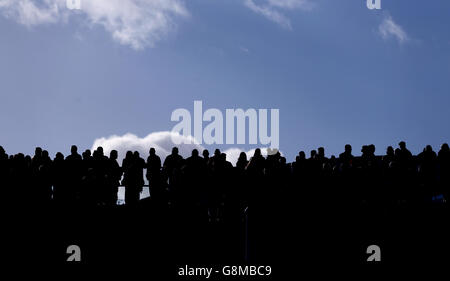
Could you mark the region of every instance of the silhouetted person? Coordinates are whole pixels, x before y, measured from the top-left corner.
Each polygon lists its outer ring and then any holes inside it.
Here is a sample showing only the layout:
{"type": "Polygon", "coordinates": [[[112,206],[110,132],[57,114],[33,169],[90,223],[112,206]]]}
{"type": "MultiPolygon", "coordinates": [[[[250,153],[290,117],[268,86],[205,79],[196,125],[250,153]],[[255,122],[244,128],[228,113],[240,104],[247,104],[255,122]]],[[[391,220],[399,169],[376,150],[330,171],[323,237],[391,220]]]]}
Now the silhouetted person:
{"type": "Polygon", "coordinates": [[[352,146],[346,143],[344,152],[339,155],[338,166],[339,173],[340,177],[338,178],[339,182],[339,185],[345,187],[345,189],[340,190],[337,196],[337,201],[342,201],[344,205],[350,206],[354,204],[357,204],[357,200],[359,196],[358,191],[359,191],[357,178],[356,180],[355,175],[354,162],[355,158],[352,154],[352,146]]]}
{"type": "Polygon", "coordinates": [[[388,146],[386,150],[386,155],[382,157],[383,164],[383,168],[388,168],[391,162],[395,161],[395,155],[394,150],[392,146],[388,146]]]}
{"type": "Polygon", "coordinates": [[[345,147],[345,151],[339,155],[339,160],[343,166],[341,167],[345,169],[348,168],[352,166],[354,157],[353,158],[352,152],[352,148],[350,144],[346,144],[345,147]]]}
{"type": "Polygon", "coordinates": [[[206,165],[203,158],[199,156],[199,153],[197,149],[193,149],[190,157],[186,158],[184,168],[183,166],[184,180],[184,187],[179,190],[180,194],[178,194],[179,198],[185,199],[185,203],[190,204],[190,207],[199,206],[200,202],[200,197],[204,191],[204,184],[206,169],[206,165]]]}
{"type": "Polygon", "coordinates": [[[37,201],[41,201],[48,205],[52,197],[52,166],[53,164],[51,159],[50,159],[48,151],[43,150],[41,154],[41,159],[40,164],[38,168],[38,177],[37,181],[38,185],[37,196],[37,201]]]}
{"type": "Polygon", "coordinates": [[[3,160],[8,159],[8,154],[7,156],[6,152],[2,146],[0,146],[0,160],[3,160]]]}
{"type": "Polygon", "coordinates": [[[86,149],[82,154],[83,170],[83,174],[86,174],[89,168],[93,168],[94,164],[93,163],[93,158],[89,149],[86,149]]]}
{"type": "MultiPolygon", "coordinates": [[[[10,175],[11,171],[12,159],[11,162],[8,155],[2,146],[0,146],[0,179],[3,183],[5,187],[2,192],[4,193],[4,197],[7,198],[11,198],[14,196],[14,192],[12,189],[12,184],[10,175]]],[[[9,204],[10,202],[6,203],[9,204]]]]}
{"type": "Polygon", "coordinates": [[[66,171],[65,165],[64,156],[61,152],[57,152],[53,161],[52,169],[51,174],[52,172],[53,197],[54,201],[58,203],[64,203],[66,194],[65,187],[66,189],[65,182],[65,169],[66,171]]]}
{"type": "Polygon", "coordinates": [[[7,187],[8,185],[9,187],[9,159],[8,155],[2,146],[0,146],[0,179],[4,179],[3,180],[7,187]]]}
{"type": "Polygon", "coordinates": [[[206,165],[207,163],[208,165],[209,157],[209,151],[206,149],[204,149],[202,153],[203,159],[206,165]]]}
{"type": "Polygon", "coordinates": [[[306,155],[304,151],[300,151],[298,155],[297,157],[296,155],[295,161],[293,164],[293,172],[296,178],[300,179],[302,175],[302,170],[304,172],[306,168],[306,155]]]}
{"type": "Polygon", "coordinates": [[[316,157],[320,164],[322,166],[327,163],[328,160],[325,155],[325,151],[324,147],[320,147],[319,146],[317,155],[316,157]]]}
{"type": "Polygon", "coordinates": [[[308,171],[307,169],[308,175],[308,180],[311,182],[315,181],[319,175],[320,170],[321,168],[321,164],[318,158],[317,151],[315,150],[311,150],[310,153],[310,157],[308,160],[308,171]]]}
{"type": "Polygon", "coordinates": [[[71,154],[65,158],[67,159],[65,160],[82,160],[81,156],[78,153],[78,149],[76,145],[72,145],[71,148],[71,154]]]}
{"type": "Polygon", "coordinates": [[[108,191],[107,189],[108,194],[106,200],[106,204],[109,205],[116,205],[118,198],[118,188],[120,184],[120,181],[122,177],[122,169],[119,165],[117,161],[118,156],[118,152],[115,150],[110,151],[110,156],[108,162],[107,176],[108,184],[108,191]]]}
{"type": "Polygon", "coordinates": [[[81,184],[82,174],[82,157],[78,154],[77,150],[77,146],[72,145],[71,150],[71,155],[67,156],[65,160],[66,186],[64,192],[65,193],[64,198],[70,202],[75,202],[78,198],[81,184]]]}
{"type": "Polygon", "coordinates": [[[249,194],[249,204],[259,204],[259,197],[262,196],[261,191],[265,189],[264,185],[264,180],[265,158],[263,157],[259,148],[258,147],[255,151],[248,164],[246,170],[248,172],[249,188],[248,186],[249,194]]]}
{"type": "Polygon", "coordinates": [[[144,183],[143,174],[143,170],[145,167],[145,161],[140,157],[138,152],[136,151],[133,153],[128,151],[122,167],[124,170],[125,190],[125,204],[130,205],[135,205],[139,201],[142,190],[144,183]]]}
{"type": "Polygon", "coordinates": [[[421,183],[424,185],[425,189],[431,192],[430,196],[442,194],[442,190],[439,190],[437,184],[436,186],[437,180],[437,155],[432,149],[431,145],[427,145],[423,150],[417,157],[418,163],[418,170],[421,183]]]}
{"type": "Polygon", "coordinates": [[[399,142],[399,150],[397,154],[397,160],[401,168],[405,169],[409,169],[411,164],[412,158],[412,153],[406,148],[406,144],[404,141],[400,141],[402,142],[399,142]]]}
{"type": "Polygon", "coordinates": [[[261,153],[261,149],[257,148],[254,153],[254,154],[251,158],[248,165],[247,166],[247,170],[254,175],[262,175],[264,171],[265,165],[265,160],[261,153]]]}
{"type": "Polygon", "coordinates": [[[31,166],[33,175],[34,177],[37,173],[40,165],[41,165],[42,161],[42,148],[38,147],[36,147],[35,150],[35,154],[32,159],[32,164],[31,162],[32,168],[31,166]]]}
{"type": "Polygon", "coordinates": [[[208,165],[211,169],[213,169],[215,165],[219,165],[221,156],[221,151],[219,149],[215,149],[214,154],[213,156],[209,158],[208,165]]]}
{"type": "Polygon", "coordinates": [[[160,157],[156,153],[155,148],[150,148],[149,153],[147,160],[147,164],[146,169],[147,167],[146,177],[149,183],[150,197],[155,201],[159,201],[163,199],[164,193],[164,187],[162,186],[161,169],[161,161],[160,157]]]}
{"type": "MultiPolygon", "coordinates": [[[[178,154],[178,148],[174,147],[171,154],[167,156],[164,162],[163,166],[163,170],[164,172],[167,176],[169,184],[169,188],[171,193],[171,196],[175,196],[176,197],[178,188],[181,183],[179,183],[181,176],[181,168],[183,164],[184,160],[182,156],[178,154]]],[[[177,198],[172,198],[176,200],[177,198]]]]}
{"type": "Polygon", "coordinates": [[[440,189],[443,193],[446,198],[447,201],[450,201],[450,197],[449,199],[450,193],[450,151],[449,146],[447,143],[443,143],[445,144],[442,144],[439,152],[437,157],[439,170],[440,185],[440,189]]]}
{"type": "Polygon", "coordinates": [[[238,160],[236,164],[236,167],[240,170],[245,170],[248,164],[247,156],[245,152],[241,152],[239,156],[238,160]]]}

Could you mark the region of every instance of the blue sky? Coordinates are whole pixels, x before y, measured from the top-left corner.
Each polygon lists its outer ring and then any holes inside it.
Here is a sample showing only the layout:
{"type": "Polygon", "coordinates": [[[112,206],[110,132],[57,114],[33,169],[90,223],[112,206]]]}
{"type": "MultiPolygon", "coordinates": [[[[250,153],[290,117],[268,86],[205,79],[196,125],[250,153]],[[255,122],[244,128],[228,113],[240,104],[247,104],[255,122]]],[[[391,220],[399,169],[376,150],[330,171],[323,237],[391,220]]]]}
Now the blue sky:
{"type": "MultiPolygon", "coordinates": [[[[280,148],[291,162],[300,149],[308,151],[324,145],[327,155],[340,153],[346,143],[352,144],[357,155],[362,144],[375,144],[379,155],[389,146],[405,140],[412,151],[417,154],[428,143],[437,150],[440,144],[449,141],[450,101],[450,2],[445,0],[422,1],[416,0],[382,0],[382,10],[368,10],[365,0],[226,0],[165,0],[91,0],[83,3],[80,11],[68,10],[62,0],[0,0],[0,131],[0,144],[10,153],[22,152],[31,154],[36,146],[43,146],[53,155],[58,151],[67,154],[72,143],[83,149],[90,148],[98,138],[129,133],[144,137],[153,132],[170,131],[175,124],[170,119],[172,111],[178,108],[193,110],[194,100],[203,100],[203,108],[244,108],[278,108],[280,112],[280,148]]],[[[219,145],[223,150],[237,145],[219,145]]],[[[237,147],[247,150],[255,147],[244,145],[237,147]]]]}

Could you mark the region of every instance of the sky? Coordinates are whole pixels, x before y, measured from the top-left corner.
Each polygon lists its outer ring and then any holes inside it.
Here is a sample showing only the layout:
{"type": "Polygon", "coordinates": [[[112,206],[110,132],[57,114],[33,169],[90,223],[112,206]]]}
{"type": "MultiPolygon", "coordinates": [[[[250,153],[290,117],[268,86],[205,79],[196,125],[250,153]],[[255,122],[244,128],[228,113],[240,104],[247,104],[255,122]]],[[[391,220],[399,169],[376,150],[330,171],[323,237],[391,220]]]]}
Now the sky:
{"type": "MultiPolygon", "coordinates": [[[[352,145],[357,156],[363,144],[376,144],[378,154],[382,154],[388,145],[396,146],[403,139],[414,154],[430,143],[436,151],[442,143],[450,140],[448,125],[450,118],[450,2],[446,0],[381,0],[382,9],[369,11],[364,0],[82,0],[80,10],[67,9],[65,0],[0,0],[0,143],[9,154],[21,152],[32,155],[35,147],[40,146],[49,151],[51,156],[60,151],[67,156],[73,143],[82,150],[102,145],[108,148],[133,149],[138,147],[144,152],[155,143],[163,156],[170,150],[169,135],[176,122],[170,121],[174,109],[185,108],[193,113],[194,100],[202,100],[204,109],[217,108],[224,113],[227,108],[279,109],[280,149],[290,162],[300,150],[308,152],[321,146],[325,147],[327,156],[339,154],[347,142],[352,145]]],[[[234,145],[203,145],[210,150],[217,147],[230,152],[249,151],[259,145],[234,145]]]]}

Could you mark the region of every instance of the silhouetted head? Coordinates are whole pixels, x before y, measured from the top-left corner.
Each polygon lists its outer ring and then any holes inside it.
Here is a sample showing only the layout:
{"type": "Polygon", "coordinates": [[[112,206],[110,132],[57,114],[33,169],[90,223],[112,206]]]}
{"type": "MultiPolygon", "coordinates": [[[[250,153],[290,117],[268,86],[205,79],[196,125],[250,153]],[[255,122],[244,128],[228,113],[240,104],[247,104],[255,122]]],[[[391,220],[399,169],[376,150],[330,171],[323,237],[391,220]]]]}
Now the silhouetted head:
{"type": "Polygon", "coordinates": [[[425,148],[425,151],[430,152],[434,151],[433,150],[431,145],[427,145],[425,148]]]}
{"type": "Polygon", "coordinates": [[[193,149],[192,152],[192,154],[190,154],[194,157],[198,157],[199,155],[199,151],[197,149],[193,149]]]}
{"type": "Polygon", "coordinates": [[[214,156],[219,157],[221,153],[219,149],[215,149],[214,154],[214,156]]]}
{"type": "Polygon", "coordinates": [[[99,154],[99,155],[103,156],[104,154],[103,147],[99,146],[97,149],[97,150],[99,154]]]}
{"type": "Polygon", "coordinates": [[[310,154],[311,158],[313,158],[317,155],[317,151],[315,150],[311,150],[310,154]]]}
{"type": "Polygon", "coordinates": [[[374,144],[370,144],[368,147],[368,149],[369,153],[374,154],[376,150],[376,148],[374,144]]]}
{"type": "Polygon", "coordinates": [[[239,160],[247,160],[247,156],[245,152],[241,152],[239,156],[239,160]]]}
{"type": "Polygon", "coordinates": [[[62,160],[60,161],[64,160],[64,156],[61,152],[57,152],[55,156],[55,160],[62,160]]]}
{"type": "Polygon", "coordinates": [[[42,153],[42,157],[44,158],[48,158],[49,156],[49,152],[47,150],[43,150],[42,153]]]}
{"type": "Polygon", "coordinates": [[[345,147],[345,152],[350,153],[351,153],[352,149],[352,146],[350,144],[346,144],[345,147]]]}
{"type": "Polygon", "coordinates": [[[255,148],[254,157],[258,157],[261,156],[261,152],[260,148],[257,148],[256,150],[255,148]]]}
{"type": "Polygon", "coordinates": [[[152,157],[153,156],[156,154],[155,148],[151,147],[153,148],[150,148],[149,153],[152,157]]]}
{"type": "Polygon", "coordinates": [[[225,153],[221,153],[220,156],[221,161],[226,161],[226,154],[225,153]]]}
{"type": "Polygon", "coordinates": [[[318,155],[322,157],[326,156],[325,155],[325,152],[324,147],[319,147],[318,150],[318,155]]]}
{"type": "Polygon", "coordinates": [[[5,154],[6,153],[3,147],[1,145],[0,147],[0,154],[5,154]]]}
{"type": "Polygon", "coordinates": [[[40,147],[36,147],[35,150],[35,156],[40,157],[42,154],[42,148],[40,147]]]}
{"type": "Polygon", "coordinates": [[[299,155],[300,160],[304,160],[306,157],[306,155],[304,151],[301,151],[300,150],[299,155]]]}
{"type": "Polygon", "coordinates": [[[394,150],[392,146],[388,146],[386,151],[386,155],[392,156],[393,154],[394,156],[394,150]]]}
{"type": "Polygon", "coordinates": [[[444,151],[449,151],[450,149],[449,150],[449,145],[447,143],[443,143],[441,146],[441,150],[444,151]]]}
{"type": "Polygon", "coordinates": [[[400,141],[402,142],[399,142],[399,146],[401,150],[402,148],[402,150],[406,148],[406,143],[404,141],[400,141]]]}
{"type": "Polygon", "coordinates": [[[139,158],[140,156],[139,152],[138,151],[134,151],[133,155],[135,159],[139,158]]]}
{"type": "Polygon", "coordinates": [[[368,146],[367,145],[363,145],[361,149],[361,151],[364,155],[365,154],[368,152],[368,146]]]}
{"type": "Polygon", "coordinates": [[[179,152],[177,147],[173,147],[172,150],[172,155],[178,155],[178,151],[179,152]]]}
{"type": "Polygon", "coordinates": [[[127,151],[126,154],[126,159],[131,159],[133,156],[133,152],[131,151],[127,151]]]}
{"type": "Polygon", "coordinates": [[[91,151],[88,149],[87,148],[83,154],[87,156],[85,157],[90,157],[91,155],[91,151]]]}
{"type": "Polygon", "coordinates": [[[117,150],[112,150],[110,153],[110,159],[113,160],[117,160],[118,156],[118,154],[117,150]]]}
{"type": "Polygon", "coordinates": [[[71,148],[71,154],[77,154],[77,151],[78,149],[76,145],[72,145],[71,148]]]}
{"type": "Polygon", "coordinates": [[[209,158],[209,151],[206,149],[204,149],[202,153],[202,154],[205,159],[209,158]]]}

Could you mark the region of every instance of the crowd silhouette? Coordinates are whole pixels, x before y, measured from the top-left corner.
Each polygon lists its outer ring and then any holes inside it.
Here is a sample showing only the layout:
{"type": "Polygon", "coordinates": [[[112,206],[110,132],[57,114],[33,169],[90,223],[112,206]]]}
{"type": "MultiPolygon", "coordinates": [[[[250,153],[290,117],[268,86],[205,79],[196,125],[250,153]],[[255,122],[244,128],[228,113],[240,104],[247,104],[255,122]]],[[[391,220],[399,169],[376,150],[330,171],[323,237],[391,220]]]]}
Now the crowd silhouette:
{"type": "Polygon", "coordinates": [[[293,163],[287,163],[285,158],[276,150],[269,152],[267,157],[263,157],[260,149],[256,149],[253,156],[248,160],[246,153],[242,152],[235,166],[226,160],[226,154],[217,149],[210,158],[208,150],[204,150],[201,157],[198,150],[194,149],[191,156],[184,159],[178,152],[178,148],[174,147],[163,163],[152,147],[146,161],[136,152],[128,151],[121,164],[118,163],[118,154],[116,150],[111,151],[109,157],[104,155],[103,148],[99,146],[95,151],[86,150],[80,155],[77,147],[73,145],[67,158],[59,151],[52,161],[47,151],[37,146],[33,157],[20,153],[9,156],[0,145],[0,177],[5,186],[4,191],[12,193],[6,198],[42,204],[53,203],[60,204],[103,205],[116,205],[119,185],[125,186],[125,205],[137,205],[145,182],[144,175],[148,181],[150,195],[153,201],[162,204],[205,206],[210,216],[217,217],[224,203],[236,204],[244,208],[253,200],[266,191],[276,193],[277,188],[304,188],[303,192],[314,192],[323,196],[328,192],[339,192],[341,199],[355,203],[388,203],[428,201],[438,199],[447,200],[449,195],[450,171],[450,151],[447,143],[443,143],[438,153],[434,152],[431,146],[427,145],[422,152],[415,156],[406,148],[406,143],[402,141],[396,149],[389,145],[384,156],[376,156],[374,145],[364,145],[361,150],[361,156],[353,156],[351,144],[345,145],[345,151],[337,157],[333,156],[327,158],[323,147],[311,151],[309,159],[301,150],[293,163]],[[346,190],[332,189],[337,186],[345,186],[346,190]]]}
{"type": "MultiPolygon", "coordinates": [[[[100,146],[95,151],[86,150],[80,155],[77,147],[73,145],[67,158],[59,151],[52,160],[47,151],[37,147],[33,156],[21,154],[9,155],[0,145],[0,177],[6,205],[23,207],[26,211],[48,208],[53,211],[72,209],[97,209],[152,210],[156,221],[162,217],[172,222],[183,222],[186,229],[175,223],[176,228],[159,227],[174,230],[165,232],[165,237],[172,237],[169,244],[178,245],[175,241],[181,238],[175,235],[179,230],[194,229],[191,239],[205,245],[190,248],[189,243],[183,244],[187,257],[194,252],[203,257],[211,257],[216,253],[234,260],[255,261],[256,257],[263,259],[264,252],[271,252],[268,240],[284,221],[279,213],[290,214],[290,221],[294,220],[297,213],[329,217],[343,209],[351,208],[354,214],[360,212],[354,210],[389,210],[413,206],[447,206],[450,188],[450,152],[448,144],[444,143],[437,154],[429,144],[417,155],[413,155],[403,141],[398,144],[398,148],[388,147],[384,155],[375,155],[375,145],[363,145],[360,156],[353,155],[352,146],[348,144],[338,157],[332,156],[327,158],[323,147],[311,151],[309,158],[302,150],[291,164],[276,150],[269,150],[265,157],[258,148],[250,158],[242,151],[235,166],[226,160],[226,154],[216,149],[211,157],[207,149],[201,153],[195,148],[189,157],[183,158],[175,146],[163,162],[154,148],[150,148],[148,157],[145,161],[138,152],[128,151],[122,163],[118,163],[118,152],[113,149],[107,157],[100,146]],[[125,205],[117,206],[119,186],[125,186],[125,205]],[[147,178],[150,198],[139,199],[147,178]],[[206,237],[201,233],[210,233],[206,237]]],[[[290,231],[286,231],[282,240],[288,237],[290,231]]],[[[49,222],[50,228],[56,227],[53,222],[49,222]]],[[[77,219],[78,213],[74,213],[73,218],[77,219]]],[[[80,219],[80,226],[85,222],[80,219]]],[[[145,220],[149,217],[138,217],[145,220]]]]}

